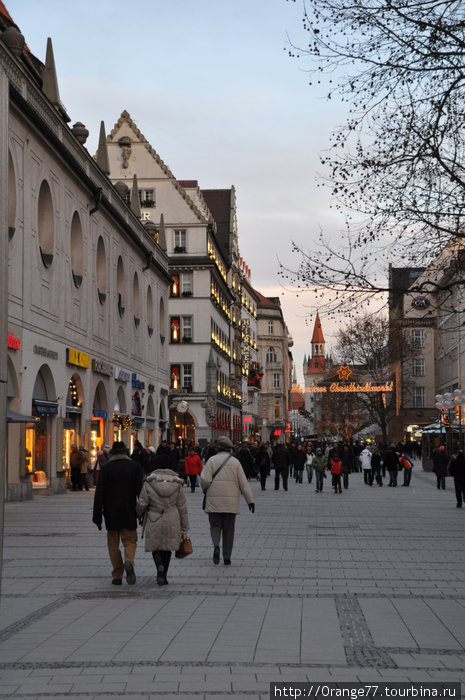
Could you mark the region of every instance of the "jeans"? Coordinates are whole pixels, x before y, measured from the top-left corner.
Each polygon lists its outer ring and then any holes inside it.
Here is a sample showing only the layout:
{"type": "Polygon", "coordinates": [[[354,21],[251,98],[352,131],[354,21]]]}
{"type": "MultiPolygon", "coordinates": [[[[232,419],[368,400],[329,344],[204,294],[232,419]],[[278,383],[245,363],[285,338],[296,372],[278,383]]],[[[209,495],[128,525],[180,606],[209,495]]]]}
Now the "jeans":
{"type": "Polygon", "coordinates": [[[394,471],[388,470],[390,479],[389,485],[393,486],[397,486],[397,470],[394,471]]]}
{"type": "Polygon", "coordinates": [[[315,473],[316,483],[316,488],[318,491],[322,491],[323,489],[324,472],[322,471],[317,471],[316,469],[315,473]]]}
{"type": "Polygon", "coordinates": [[[308,482],[309,484],[312,482],[313,472],[313,468],[311,464],[309,466],[307,463],[306,468],[308,482]]]}
{"type": "Polygon", "coordinates": [[[111,530],[107,531],[107,544],[110,560],[113,567],[112,578],[117,579],[123,577],[124,567],[124,561],[130,561],[134,567],[134,563],[137,543],[137,530],[122,529],[121,531],[111,530]],[[124,549],[124,560],[121,554],[120,547],[120,539],[124,549]]]}
{"type": "Polygon", "coordinates": [[[303,469],[295,469],[294,471],[295,475],[296,483],[303,483],[303,469]]]}
{"type": "Polygon", "coordinates": [[[409,486],[410,484],[412,472],[412,468],[408,469],[405,469],[404,467],[404,479],[403,486],[409,486]]]}

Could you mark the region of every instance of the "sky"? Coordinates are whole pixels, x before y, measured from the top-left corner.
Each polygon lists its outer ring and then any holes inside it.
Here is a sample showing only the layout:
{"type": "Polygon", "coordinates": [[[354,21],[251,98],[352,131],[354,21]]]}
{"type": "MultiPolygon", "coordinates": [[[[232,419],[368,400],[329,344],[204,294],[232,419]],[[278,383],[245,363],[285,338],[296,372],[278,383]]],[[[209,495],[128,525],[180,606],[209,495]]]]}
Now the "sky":
{"type": "MultiPolygon", "coordinates": [[[[124,109],[178,180],[196,179],[202,189],[236,187],[239,251],[251,270],[252,283],[263,295],[280,297],[286,323],[294,342],[292,352],[300,383],[304,353],[308,355],[317,307],[312,294],[296,296],[295,290],[285,288],[278,274],[281,265],[297,270],[300,258],[292,252],[291,240],[310,250],[315,244],[321,230],[335,236],[344,228],[341,216],[331,209],[329,191],[319,185],[321,171],[319,156],[328,146],[332,129],[345,121],[339,104],[325,101],[324,88],[309,87],[308,64],[288,56],[289,40],[300,46],[306,41],[302,25],[302,1],[270,0],[176,0],[140,0],[136,3],[119,0],[83,0],[78,4],[56,0],[3,0],[11,16],[21,30],[31,51],[44,62],[47,38],[52,40],[61,101],[73,123],[82,121],[91,132],[85,147],[95,155],[102,119],[108,135],[124,109]]],[[[332,322],[321,318],[328,350],[337,330],[332,322]]]]}

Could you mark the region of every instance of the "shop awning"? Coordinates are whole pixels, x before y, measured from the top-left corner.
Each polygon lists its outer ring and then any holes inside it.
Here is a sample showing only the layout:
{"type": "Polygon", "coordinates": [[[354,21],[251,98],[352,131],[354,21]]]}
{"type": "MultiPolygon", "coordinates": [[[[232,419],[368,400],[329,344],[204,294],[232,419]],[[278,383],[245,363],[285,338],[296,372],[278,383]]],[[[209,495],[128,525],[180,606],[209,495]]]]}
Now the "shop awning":
{"type": "Polygon", "coordinates": [[[6,419],[7,423],[23,423],[36,422],[38,419],[34,417],[18,413],[7,409],[7,415],[6,419]]]}

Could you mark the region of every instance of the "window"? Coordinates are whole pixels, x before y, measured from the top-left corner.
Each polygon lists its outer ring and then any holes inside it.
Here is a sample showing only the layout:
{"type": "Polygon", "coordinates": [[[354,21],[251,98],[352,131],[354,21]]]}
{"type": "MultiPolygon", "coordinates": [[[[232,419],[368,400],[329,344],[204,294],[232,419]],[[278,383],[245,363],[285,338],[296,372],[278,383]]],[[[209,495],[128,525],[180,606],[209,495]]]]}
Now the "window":
{"type": "Polygon", "coordinates": [[[187,390],[191,392],[192,390],[192,364],[183,364],[182,367],[182,387],[187,390]]]}
{"type": "Polygon", "coordinates": [[[425,376],[425,365],[424,358],[414,358],[413,361],[413,376],[425,376]]]}
{"type": "Polygon", "coordinates": [[[139,193],[139,199],[141,206],[149,208],[155,206],[155,194],[154,189],[140,189],[138,195],[139,193]]]}
{"type": "Polygon", "coordinates": [[[193,292],[193,275],[192,271],[188,272],[183,272],[181,278],[182,288],[181,292],[182,296],[191,296],[193,292]]]}
{"type": "Polygon", "coordinates": [[[280,389],[281,387],[281,377],[280,373],[273,373],[273,388],[276,389],[280,389]]]}
{"type": "Polygon", "coordinates": [[[269,347],[267,351],[266,356],[266,362],[277,362],[277,356],[275,351],[273,347],[269,347]]]}
{"type": "Polygon", "coordinates": [[[180,343],[180,317],[172,317],[170,327],[170,343],[180,343]]]}
{"type": "Polygon", "coordinates": [[[273,320],[269,320],[268,323],[268,333],[270,334],[274,334],[273,320]]]}
{"type": "Polygon", "coordinates": [[[424,343],[425,339],[424,334],[424,330],[413,329],[412,332],[412,343],[413,347],[424,347],[424,343]]]}
{"type": "Polygon", "coordinates": [[[125,312],[125,304],[124,287],[125,283],[124,272],[124,268],[123,263],[121,255],[118,259],[117,268],[117,303],[119,316],[122,318],[125,312]]]}
{"type": "Polygon", "coordinates": [[[45,180],[41,184],[39,193],[38,204],[38,235],[41,258],[44,266],[48,268],[52,265],[54,252],[54,214],[53,203],[50,188],[45,180]]]}
{"type": "Polygon", "coordinates": [[[181,320],[182,320],[182,342],[190,342],[193,336],[192,331],[192,316],[183,316],[181,320]]]}
{"type": "Polygon", "coordinates": [[[182,253],[186,252],[186,229],[174,230],[174,253],[182,253]]]}
{"type": "Polygon", "coordinates": [[[280,404],[281,403],[277,402],[275,404],[275,418],[280,418],[281,413],[281,409],[280,404]]]}
{"type": "Polygon", "coordinates": [[[425,406],[425,389],[424,387],[420,387],[418,386],[413,388],[413,392],[414,406],[416,408],[424,408],[425,406]]]}
{"type": "Polygon", "coordinates": [[[170,296],[173,297],[179,297],[180,292],[179,289],[179,281],[180,279],[178,274],[173,274],[172,277],[172,281],[170,289],[170,296]]]}
{"type": "Polygon", "coordinates": [[[72,220],[70,236],[71,262],[71,268],[73,281],[76,288],[81,287],[83,276],[83,241],[82,230],[79,216],[77,212],[75,212],[72,220]]]}

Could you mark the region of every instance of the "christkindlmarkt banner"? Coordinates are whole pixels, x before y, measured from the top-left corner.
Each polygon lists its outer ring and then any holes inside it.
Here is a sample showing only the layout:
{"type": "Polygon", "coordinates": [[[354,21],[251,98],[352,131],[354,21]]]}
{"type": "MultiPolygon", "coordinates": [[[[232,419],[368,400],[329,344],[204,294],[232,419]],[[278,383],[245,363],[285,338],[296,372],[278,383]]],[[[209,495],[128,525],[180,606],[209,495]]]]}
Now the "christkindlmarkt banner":
{"type": "MultiPolygon", "coordinates": [[[[393,392],[393,381],[388,381],[383,384],[374,384],[370,381],[363,383],[351,382],[348,384],[337,382],[332,382],[329,386],[319,385],[313,382],[310,386],[303,389],[300,387],[293,387],[291,391],[298,393],[327,393],[328,391],[334,393],[364,393],[393,392]]],[[[341,366],[338,371],[339,379],[348,380],[353,371],[347,366],[341,366]]]]}

